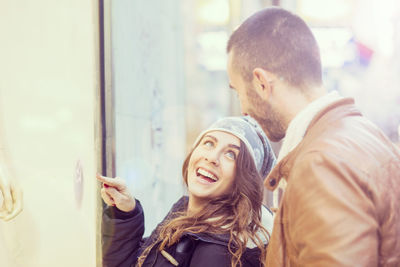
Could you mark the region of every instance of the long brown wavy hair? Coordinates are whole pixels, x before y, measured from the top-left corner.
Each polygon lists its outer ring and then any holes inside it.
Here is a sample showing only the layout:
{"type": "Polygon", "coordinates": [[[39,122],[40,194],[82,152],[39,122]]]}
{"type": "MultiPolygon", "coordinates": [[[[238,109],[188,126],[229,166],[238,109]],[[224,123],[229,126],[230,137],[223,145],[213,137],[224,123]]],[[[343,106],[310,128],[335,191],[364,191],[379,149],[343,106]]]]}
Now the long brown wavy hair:
{"type": "MultiPolygon", "coordinates": [[[[257,170],[251,155],[243,142],[240,140],[240,148],[236,163],[236,175],[234,181],[233,190],[228,194],[212,200],[202,209],[189,215],[185,212],[177,212],[172,218],[163,223],[158,231],[158,237],[155,242],[144,250],[137,262],[136,266],[141,267],[145,259],[153,247],[159,243],[158,251],[160,251],[178,242],[184,233],[195,233],[228,234],[229,238],[228,249],[231,255],[231,267],[242,266],[241,257],[245,250],[248,242],[251,241],[261,250],[260,263],[265,256],[266,249],[263,239],[269,239],[270,235],[266,229],[261,225],[261,210],[263,195],[263,188],[262,179],[257,170]]],[[[188,164],[194,149],[188,155],[185,160],[182,169],[183,179],[187,187],[188,164]]]]}

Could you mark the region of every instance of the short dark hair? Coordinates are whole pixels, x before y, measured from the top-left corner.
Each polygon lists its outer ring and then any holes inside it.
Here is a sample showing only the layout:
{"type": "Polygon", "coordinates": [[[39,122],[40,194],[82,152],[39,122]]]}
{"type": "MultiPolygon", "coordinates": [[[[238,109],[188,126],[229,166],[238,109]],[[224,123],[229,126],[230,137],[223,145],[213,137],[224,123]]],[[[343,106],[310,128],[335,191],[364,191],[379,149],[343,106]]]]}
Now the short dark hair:
{"type": "Polygon", "coordinates": [[[260,67],[277,75],[285,80],[290,85],[301,88],[305,88],[322,85],[322,74],[319,47],[310,29],[302,19],[296,15],[281,8],[273,7],[264,9],[256,13],[243,22],[232,34],[227,45],[227,53],[234,51],[233,64],[234,68],[240,72],[245,81],[250,82],[253,78],[252,72],[255,68],[260,67]]]}

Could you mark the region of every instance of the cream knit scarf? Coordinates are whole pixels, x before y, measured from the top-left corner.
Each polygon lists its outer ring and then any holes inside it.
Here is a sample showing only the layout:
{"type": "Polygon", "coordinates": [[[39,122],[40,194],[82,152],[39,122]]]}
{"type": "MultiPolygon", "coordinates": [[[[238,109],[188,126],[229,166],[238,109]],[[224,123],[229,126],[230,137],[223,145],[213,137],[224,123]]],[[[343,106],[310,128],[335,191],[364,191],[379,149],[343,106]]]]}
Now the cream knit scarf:
{"type": "Polygon", "coordinates": [[[300,143],[303,138],[310,123],[317,113],[332,103],[342,98],[336,90],[317,99],[312,102],[305,108],[295,116],[289,124],[287,129],[286,134],[281,147],[277,161],[278,162],[283,158],[290,152],[300,143]]]}
{"type": "MultiPolygon", "coordinates": [[[[302,140],[310,123],[317,113],[332,103],[342,98],[337,91],[333,91],[315,100],[309,104],[300,112],[293,118],[289,125],[278,156],[277,163],[294,149],[302,140]]],[[[280,181],[279,187],[284,189],[286,185],[286,181],[282,178],[280,181]]],[[[274,206],[277,207],[277,189],[274,193],[274,206]]]]}

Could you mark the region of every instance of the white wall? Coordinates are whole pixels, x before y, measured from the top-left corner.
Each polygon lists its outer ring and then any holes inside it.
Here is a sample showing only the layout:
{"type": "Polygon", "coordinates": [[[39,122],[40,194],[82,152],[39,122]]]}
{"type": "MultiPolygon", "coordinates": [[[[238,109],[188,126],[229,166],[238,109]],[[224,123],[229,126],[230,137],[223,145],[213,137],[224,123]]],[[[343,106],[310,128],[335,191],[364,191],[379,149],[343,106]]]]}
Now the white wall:
{"type": "Polygon", "coordinates": [[[97,125],[96,94],[98,87],[98,28],[97,1],[67,0],[24,0],[12,1],[0,0],[0,126],[2,142],[9,149],[6,153],[14,171],[24,192],[24,210],[17,218],[10,222],[0,222],[0,266],[27,266],[31,267],[64,266],[95,266],[96,262],[96,185],[95,181],[96,161],[95,125],[97,125]],[[82,196],[76,177],[78,161],[83,168],[82,196]]]}

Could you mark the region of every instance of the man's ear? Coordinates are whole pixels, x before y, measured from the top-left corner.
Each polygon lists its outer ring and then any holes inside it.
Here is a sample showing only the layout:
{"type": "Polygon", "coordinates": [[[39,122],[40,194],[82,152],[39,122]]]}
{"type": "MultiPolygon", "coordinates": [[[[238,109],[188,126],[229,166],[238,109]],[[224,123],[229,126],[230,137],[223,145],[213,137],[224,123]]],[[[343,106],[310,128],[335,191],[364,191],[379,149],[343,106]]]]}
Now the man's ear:
{"type": "Polygon", "coordinates": [[[255,68],[253,71],[253,85],[255,88],[257,93],[265,100],[267,99],[272,92],[273,87],[273,80],[275,76],[271,73],[261,68],[255,68]]]}

